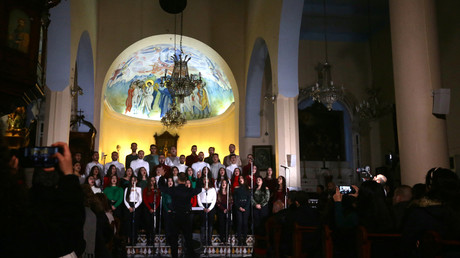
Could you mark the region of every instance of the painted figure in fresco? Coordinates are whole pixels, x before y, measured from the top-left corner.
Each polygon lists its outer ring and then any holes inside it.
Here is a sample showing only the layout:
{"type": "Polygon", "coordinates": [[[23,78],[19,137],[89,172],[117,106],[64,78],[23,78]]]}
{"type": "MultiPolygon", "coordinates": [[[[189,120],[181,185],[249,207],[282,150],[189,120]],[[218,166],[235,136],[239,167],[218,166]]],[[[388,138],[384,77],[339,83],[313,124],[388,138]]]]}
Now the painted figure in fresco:
{"type": "Polygon", "coordinates": [[[172,98],[167,88],[163,86],[160,86],[159,88],[159,92],[161,93],[159,105],[161,112],[160,117],[163,117],[169,109],[170,104],[172,104],[172,98]]]}
{"type": "Polygon", "coordinates": [[[153,105],[153,98],[154,100],[153,94],[154,88],[151,82],[147,82],[149,83],[143,86],[143,106],[141,111],[148,116],[149,116],[151,109],[151,108],[153,105]]]}
{"type": "Polygon", "coordinates": [[[126,105],[125,114],[129,112],[131,112],[132,107],[133,95],[135,88],[136,87],[134,83],[132,83],[128,91],[128,96],[126,100],[126,105]]]}
{"type": "Polygon", "coordinates": [[[159,85],[158,83],[154,83],[152,80],[148,80],[150,81],[147,81],[147,85],[152,84],[153,84],[152,103],[151,101],[150,109],[154,109],[153,108],[156,98],[157,94],[158,96],[159,90],[159,85]]]}

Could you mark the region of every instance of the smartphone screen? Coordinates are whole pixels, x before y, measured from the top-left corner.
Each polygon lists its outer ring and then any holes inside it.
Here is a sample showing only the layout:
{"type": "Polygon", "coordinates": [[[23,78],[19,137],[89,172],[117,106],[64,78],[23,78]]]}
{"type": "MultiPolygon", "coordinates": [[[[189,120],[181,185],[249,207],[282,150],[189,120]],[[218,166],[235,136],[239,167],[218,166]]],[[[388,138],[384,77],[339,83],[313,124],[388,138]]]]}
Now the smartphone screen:
{"type": "Polygon", "coordinates": [[[350,186],[339,186],[339,189],[340,193],[346,195],[344,194],[349,194],[353,192],[355,190],[350,186]]]}
{"type": "Polygon", "coordinates": [[[30,148],[26,148],[24,151],[24,156],[27,160],[30,165],[34,167],[52,167],[59,163],[58,162],[57,158],[51,157],[60,150],[59,149],[58,147],[32,147],[30,148]]]}

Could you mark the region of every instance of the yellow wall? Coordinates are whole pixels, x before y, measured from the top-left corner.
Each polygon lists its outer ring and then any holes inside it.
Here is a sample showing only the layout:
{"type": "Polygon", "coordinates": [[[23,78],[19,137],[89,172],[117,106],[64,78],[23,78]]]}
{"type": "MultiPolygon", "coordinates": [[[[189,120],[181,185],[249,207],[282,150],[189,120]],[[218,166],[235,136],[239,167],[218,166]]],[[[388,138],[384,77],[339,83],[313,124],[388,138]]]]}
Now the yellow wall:
{"type": "MultiPolygon", "coordinates": [[[[118,114],[110,110],[105,103],[102,113],[99,148],[99,153],[103,152],[108,154],[107,162],[111,161],[110,157],[110,153],[116,150],[117,145],[121,145],[120,154],[120,161],[124,163],[124,157],[130,153],[130,144],[135,141],[138,145],[138,150],[144,150],[148,155],[150,144],[155,143],[154,134],[161,134],[166,130],[160,122],[146,120],[128,117],[118,114]]],[[[225,113],[217,117],[198,121],[189,121],[184,127],[177,130],[169,130],[170,134],[179,134],[178,145],[178,154],[189,155],[191,146],[196,144],[199,151],[203,151],[207,157],[208,147],[212,146],[216,148],[216,152],[222,157],[228,154],[228,144],[238,142],[238,133],[237,114],[234,103],[225,113]]],[[[239,153],[237,148],[236,153],[239,153]]]]}

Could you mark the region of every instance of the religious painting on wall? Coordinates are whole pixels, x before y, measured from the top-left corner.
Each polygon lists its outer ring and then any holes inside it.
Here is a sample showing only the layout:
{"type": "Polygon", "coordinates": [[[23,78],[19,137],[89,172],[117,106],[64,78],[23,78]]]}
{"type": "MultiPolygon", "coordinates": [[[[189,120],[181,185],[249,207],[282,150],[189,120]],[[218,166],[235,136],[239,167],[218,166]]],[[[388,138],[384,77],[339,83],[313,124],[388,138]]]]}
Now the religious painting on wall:
{"type": "Polygon", "coordinates": [[[23,11],[18,9],[14,9],[9,13],[8,34],[8,46],[13,49],[17,50],[23,53],[28,53],[29,46],[30,40],[30,17],[23,11]]]}
{"type": "Polygon", "coordinates": [[[328,111],[325,106],[316,102],[309,107],[298,111],[299,121],[300,154],[301,160],[312,161],[342,161],[346,159],[345,154],[343,111],[328,111]]]}
{"type": "Polygon", "coordinates": [[[259,171],[264,171],[268,169],[270,166],[271,168],[273,163],[272,146],[270,145],[256,145],[252,147],[253,149],[254,163],[257,167],[259,171]]]}
{"type": "MultiPolygon", "coordinates": [[[[169,78],[174,66],[171,56],[181,54],[179,50],[175,49],[173,44],[154,44],[141,48],[129,54],[113,68],[113,72],[109,73],[104,97],[106,105],[112,110],[120,114],[132,117],[158,121],[163,117],[170,108],[172,101],[171,95],[167,88],[161,84],[161,79],[166,73],[169,78]]],[[[234,95],[229,80],[221,67],[212,59],[196,49],[184,45],[182,54],[192,58],[188,63],[189,74],[200,74],[204,83],[197,86],[191,95],[185,98],[183,103],[180,103],[180,110],[187,120],[209,118],[217,116],[225,112],[234,102],[234,95]]]]}
{"type": "Polygon", "coordinates": [[[176,147],[177,148],[178,147],[177,143],[178,141],[179,135],[173,135],[171,134],[167,131],[166,131],[160,135],[159,136],[156,132],[154,136],[155,140],[155,144],[157,147],[159,155],[160,154],[164,154],[167,158],[169,155],[169,151],[172,146],[176,147]]]}

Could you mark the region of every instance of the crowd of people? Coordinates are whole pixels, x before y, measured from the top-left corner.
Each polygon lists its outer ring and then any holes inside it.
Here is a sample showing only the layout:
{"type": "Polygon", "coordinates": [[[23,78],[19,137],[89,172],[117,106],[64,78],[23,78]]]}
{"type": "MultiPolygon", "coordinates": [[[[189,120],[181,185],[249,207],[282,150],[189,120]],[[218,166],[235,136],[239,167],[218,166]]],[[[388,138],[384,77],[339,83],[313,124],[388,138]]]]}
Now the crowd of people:
{"type": "Polygon", "coordinates": [[[129,246],[136,243],[138,233],[142,231],[146,232],[148,244],[152,245],[155,234],[166,234],[170,246],[178,242],[170,234],[177,207],[173,207],[173,195],[182,187],[180,179],[181,175],[185,178],[184,187],[197,190],[196,194],[191,196],[188,201],[192,210],[190,225],[198,224],[202,245],[210,245],[212,235],[216,232],[220,237],[222,243],[226,243],[231,232],[237,235],[239,245],[246,245],[247,232],[256,233],[264,230],[266,220],[268,216],[285,208],[288,192],[285,179],[282,175],[275,179],[272,168],[268,169],[265,177],[261,176],[251,154],[247,155],[247,164],[243,166],[241,159],[235,152],[235,144],[229,144],[229,154],[223,158],[223,163],[213,147],[209,147],[209,155],[206,159],[203,152],[197,152],[197,146],[192,146],[190,156],[178,155],[176,147],[170,147],[168,157],[161,153],[157,153],[157,145],[150,145],[150,154],[146,155],[143,150],[137,150],[137,143],[131,143],[131,154],[127,155],[125,164],[120,163],[118,152],[112,152],[112,161],[104,165],[99,162],[99,152],[93,152],[91,161],[84,167],[81,163],[81,153],[74,154],[73,170],[83,184],[95,194],[105,194],[108,200],[112,216],[122,222],[121,233],[127,240],[129,246]]]}
{"type": "MultiPolygon", "coordinates": [[[[392,188],[383,175],[379,175],[356,186],[349,193],[343,193],[331,180],[326,187],[318,186],[317,192],[289,191],[284,177],[275,178],[273,169],[269,168],[263,178],[254,164],[253,156],[249,154],[244,167],[239,156],[235,154],[235,145],[230,144],[228,153],[221,164],[219,155],[210,146],[208,158],[193,145],[189,156],[178,155],[175,147],[170,147],[168,157],[157,153],[157,147],[151,144],[149,156],[137,150],[137,143],[131,144],[132,153],[126,157],[126,164],[119,163],[117,151],[112,153],[112,161],[104,165],[99,163],[99,154],[95,151],[89,164],[81,164],[81,153],[71,154],[67,144],[57,143],[63,152],[56,154],[59,164],[50,168],[35,168],[32,188],[27,189],[20,174],[19,160],[0,148],[1,170],[6,183],[1,192],[1,198],[7,201],[1,214],[6,234],[1,234],[0,253],[1,257],[60,256],[78,257],[83,256],[110,257],[117,247],[110,245],[115,233],[130,244],[135,244],[139,231],[145,231],[148,243],[152,245],[155,234],[165,234],[172,251],[172,257],[177,257],[179,231],[183,234],[186,257],[195,257],[191,239],[194,221],[198,226],[203,245],[209,245],[213,234],[218,233],[222,242],[227,243],[230,233],[236,234],[239,245],[244,245],[248,233],[259,235],[269,234],[269,240],[273,232],[265,232],[266,225],[280,225],[281,235],[279,246],[281,256],[292,256],[295,224],[319,227],[327,224],[332,230],[334,253],[336,257],[357,257],[356,230],[360,226],[372,233],[399,233],[401,237],[397,242],[373,242],[373,257],[419,257],[424,233],[430,230],[438,232],[443,239],[460,240],[460,181],[457,175],[449,169],[435,167],[427,172],[425,184],[417,184],[412,187],[405,185],[392,188]],[[121,221],[119,232],[114,232],[113,221],[121,221]],[[28,249],[20,248],[22,242],[28,242],[28,249]]],[[[317,256],[321,254],[320,230],[305,240],[302,246],[317,256]]],[[[454,257],[460,253],[457,246],[447,250],[454,257]]],[[[268,250],[268,255],[274,255],[277,250],[268,250]]],[[[120,252],[126,251],[121,244],[120,252]]]]}

